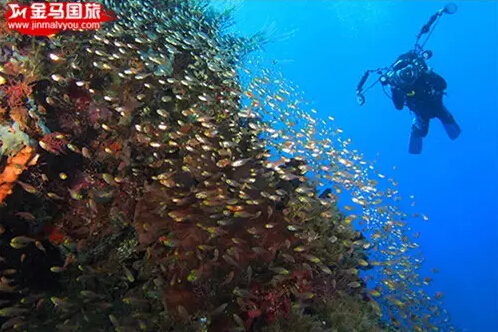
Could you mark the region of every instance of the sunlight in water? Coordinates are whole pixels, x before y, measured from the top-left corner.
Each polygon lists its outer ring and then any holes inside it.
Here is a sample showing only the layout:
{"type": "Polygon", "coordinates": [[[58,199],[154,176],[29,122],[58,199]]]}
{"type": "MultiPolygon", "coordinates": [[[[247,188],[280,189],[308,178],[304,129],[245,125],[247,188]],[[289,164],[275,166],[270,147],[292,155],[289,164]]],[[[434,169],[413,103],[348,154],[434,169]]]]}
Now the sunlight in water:
{"type": "Polygon", "coordinates": [[[331,21],[335,22],[340,25],[342,31],[347,31],[349,35],[357,36],[365,31],[372,31],[372,29],[380,25],[385,26],[387,21],[388,23],[396,8],[396,2],[392,1],[384,1],[380,2],[376,1],[349,1],[326,1],[329,5],[326,7],[330,14],[331,21]]]}

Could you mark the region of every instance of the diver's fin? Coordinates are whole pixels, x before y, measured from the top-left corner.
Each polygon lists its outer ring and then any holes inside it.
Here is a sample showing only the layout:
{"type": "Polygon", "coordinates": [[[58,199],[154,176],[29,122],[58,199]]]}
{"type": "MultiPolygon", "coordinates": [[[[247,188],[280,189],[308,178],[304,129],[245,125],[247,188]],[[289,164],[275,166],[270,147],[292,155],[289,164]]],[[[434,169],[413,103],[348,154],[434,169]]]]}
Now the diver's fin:
{"type": "Polygon", "coordinates": [[[451,122],[453,123],[443,123],[443,126],[448,136],[451,140],[454,140],[458,138],[461,133],[461,129],[460,128],[456,122],[451,122]]]}
{"type": "Polygon", "coordinates": [[[423,139],[419,134],[412,132],[410,137],[409,148],[409,153],[412,154],[419,154],[422,152],[423,140],[423,139]]]}

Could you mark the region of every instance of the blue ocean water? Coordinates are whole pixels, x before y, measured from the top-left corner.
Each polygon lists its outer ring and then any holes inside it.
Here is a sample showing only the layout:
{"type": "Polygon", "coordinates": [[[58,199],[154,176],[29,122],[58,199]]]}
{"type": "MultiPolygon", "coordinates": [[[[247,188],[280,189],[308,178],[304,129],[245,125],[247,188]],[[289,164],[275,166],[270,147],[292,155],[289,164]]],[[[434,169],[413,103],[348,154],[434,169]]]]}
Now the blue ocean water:
{"type": "MultiPolygon", "coordinates": [[[[444,6],[446,2],[436,1],[243,1],[236,14],[237,30],[249,34],[266,26],[274,30],[277,41],[266,46],[265,57],[276,64],[286,77],[299,86],[313,102],[319,117],[334,116],[338,125],[353,142],[352,148],[358,149],[370,160],[376,160],[380,171],[396,179],[402,196],[416,195],[416,208],[430,217],[430,221],[410,220],[411,226],[422,234],[419,241],[425,255],[425,270],[436,266],[439,270],[431,288],[445,292],[445,306],[451,313],[454,325],[470,332],[498,332],[498,115],[497,81],[498,1],[457,1],[457,14],[443,16],[426,46],[435,53],[428,64],[446,79],[448,87],[445,103],[463,129],[459,140],[450,141],[438,120],[433,120],[421,155],[408,155],[408,138],[411,122],[409,110],[397,111],[378,85],[366,94],[366,105],[356,105],[355,90],[364,70],[390,65],[398,55],[413,47],[416,35],[432,14],[444,6]]],[[[412,209],[406,200],[407,210],[412,209]]]]}

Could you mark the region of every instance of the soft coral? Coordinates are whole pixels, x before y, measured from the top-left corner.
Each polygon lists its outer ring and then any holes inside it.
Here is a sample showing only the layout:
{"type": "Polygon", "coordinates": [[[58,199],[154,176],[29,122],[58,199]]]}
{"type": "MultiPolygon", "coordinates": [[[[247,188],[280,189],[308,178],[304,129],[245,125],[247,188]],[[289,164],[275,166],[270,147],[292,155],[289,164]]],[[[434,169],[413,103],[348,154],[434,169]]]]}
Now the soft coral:
{"type": "Polygon", "coordinates": [[[20,174],[30,166],[36,164],[36,159],[33,158],[34,152],[32,148],[28,146],[24,148],[17,154],[15,156],[8,159],[7,164],[2,174],[0,174],[0,202],[3,202],[6,197],[11,194],[16,181],[20,174]]]}

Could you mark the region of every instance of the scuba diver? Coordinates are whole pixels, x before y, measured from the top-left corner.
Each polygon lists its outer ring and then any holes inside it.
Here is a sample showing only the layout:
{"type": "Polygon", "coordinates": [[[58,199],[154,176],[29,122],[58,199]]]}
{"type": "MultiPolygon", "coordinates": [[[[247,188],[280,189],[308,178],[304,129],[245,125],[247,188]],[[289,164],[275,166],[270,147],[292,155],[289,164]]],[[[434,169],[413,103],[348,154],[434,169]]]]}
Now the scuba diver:
{"type": "Polygon", "coordinates": [[[396,109],[401,111],[406,105],[415,115],[412,123],[408,150],[410,154],[418,154],[422,152],[423,139],[428,133],[430,119],[436,118],[440,120],[449,138],[453,140],[458,138],[461,131],[452,114],[448,111],[443,102],[443,98],[447,85],[445,79],[427,66],[426,62],[432,55],[431,51],[424,51],[423,47],[430,36],[439,19],[444,13],[451,14],[456,13],[457,7],[454,3],[449,3],[430,18],[429,22],[423,26],[417,38],[414,49],[400,55],[392,65],[386,68],[381,68],[366,71],[357,87],[357,102],[362,106],[365,102],[364,93],[380,81],[383,86],[389,85],[391,89],[391,98],[396,109]],[[363,91],[363,86],[371,72],[375,72],[380,75],[379,80],[363,91]],[[430,33],[423,44],[419,44],[420,36],[430,33]]]}
{"type": "Polygon", "coordinates": [[[409,153],[414,154],[420,154],[422,150],[422,140],[428,133],[429,123],[432,118],[438,118],[441,122],[448,136],[451,140],[455,140],[460,134],[461,130],[453,116],[447,109],[443,103],[443,98],[447,85],[446,80],[425,65],[419,74],[413,69],[411,64],[417,55],[410,51],[398,57],[397,63],[401,64],[402,69],[398,69],[399,81],[397,85],[391,85],[392,98],[394,105],[397,110],[402,110],[405,105],[415,114],[411,128],[409,147],[409,153]]]}

